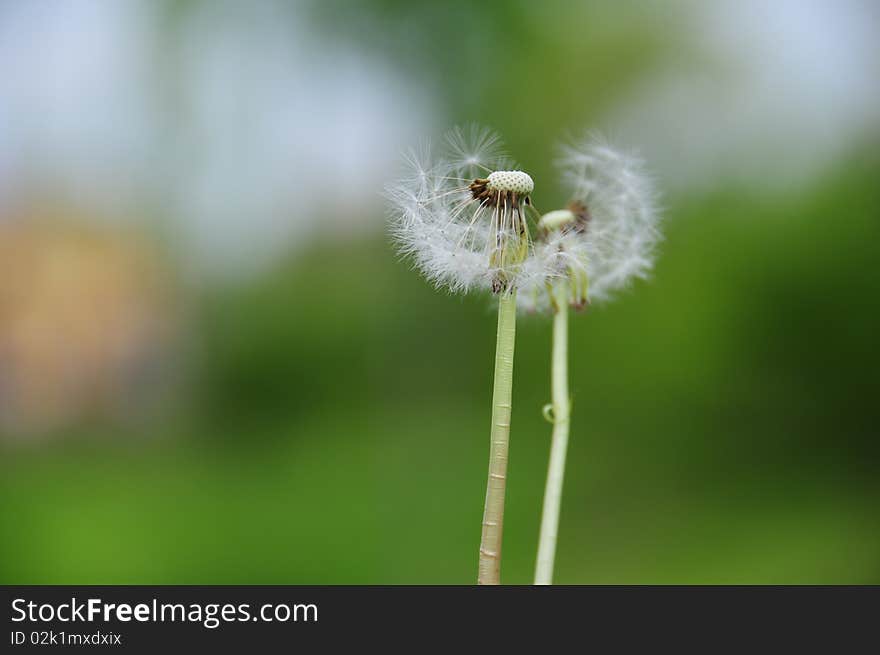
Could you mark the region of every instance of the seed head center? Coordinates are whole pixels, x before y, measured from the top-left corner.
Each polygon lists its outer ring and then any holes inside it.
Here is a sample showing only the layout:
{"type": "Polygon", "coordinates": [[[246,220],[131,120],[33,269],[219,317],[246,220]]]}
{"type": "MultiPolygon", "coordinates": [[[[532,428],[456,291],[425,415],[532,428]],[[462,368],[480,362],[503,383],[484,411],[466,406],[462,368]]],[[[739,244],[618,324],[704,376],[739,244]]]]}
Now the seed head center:
{"type": "Polygon", "coordinates": [[[495,171],[488,175],[486,187],[490,192],[510,192],[525,196],[530,194],[534,189],[534,182],[530,175],[522,171],[495,171]]]}

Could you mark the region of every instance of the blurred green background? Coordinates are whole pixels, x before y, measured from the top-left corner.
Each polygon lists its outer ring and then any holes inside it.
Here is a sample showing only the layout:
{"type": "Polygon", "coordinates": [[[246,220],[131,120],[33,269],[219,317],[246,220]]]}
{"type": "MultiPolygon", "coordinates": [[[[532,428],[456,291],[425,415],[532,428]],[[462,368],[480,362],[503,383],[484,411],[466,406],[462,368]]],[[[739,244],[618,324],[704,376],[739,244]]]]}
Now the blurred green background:
{"type": "MultiPolygon", "coordinates": [[[[876,8],[860,2],[829,3],[430,3],[377,0],[361,3],[97,2],[7,4],[0,11],[0,33],[20,35],[0,46],[6,66],[0,98],[0,233],[0,583],[470,584],[474,581],[485,485],[495,324],[491,299],[437,293],[396,256],[385,235],[381,187],[394,177],[398,151],[455,123],[473,121],[496,127],[536,182],[535,204],[548,209],[567,200],[553,173],[554,143],[567,133],[596,127],[643,151],[664,190],[664,238],[653,279],[572,319],[571,371],[574,413],[557,560],[558,583],[880,583],[880,445],[877,434],[880,210],[876,8]]],[[[531,582],[551,430],[540,411],[549,398],[550,325],[542,317],[523,317],[519,323],[502,581],[531,582]]]]}

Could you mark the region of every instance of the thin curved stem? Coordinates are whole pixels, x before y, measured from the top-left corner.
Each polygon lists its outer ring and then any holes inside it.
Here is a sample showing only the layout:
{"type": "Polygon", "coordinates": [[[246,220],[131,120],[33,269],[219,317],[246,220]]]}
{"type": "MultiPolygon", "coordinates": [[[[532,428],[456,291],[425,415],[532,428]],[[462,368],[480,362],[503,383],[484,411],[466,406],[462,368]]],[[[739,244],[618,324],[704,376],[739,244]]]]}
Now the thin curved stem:
{"type": "Polygon", "coordinates": [[[500,584],[500,565],[510,426],[516,313],[516,291],[510,291],[499,296],[498,322],[495,361],[489,471],[479,556],[478,585],[500,584]]]}
{"type": "Polygon", "coordinates": [[[559,281],[553,287],[554,307],[552,358],[552,410],[553,426],[550,458],[544,500],[535,577],[535,585],[547,585],[552,584],[566,457],[570,424],[570,401],[568,387],[567,356],[568,344],[568,281],[559,281]]]}

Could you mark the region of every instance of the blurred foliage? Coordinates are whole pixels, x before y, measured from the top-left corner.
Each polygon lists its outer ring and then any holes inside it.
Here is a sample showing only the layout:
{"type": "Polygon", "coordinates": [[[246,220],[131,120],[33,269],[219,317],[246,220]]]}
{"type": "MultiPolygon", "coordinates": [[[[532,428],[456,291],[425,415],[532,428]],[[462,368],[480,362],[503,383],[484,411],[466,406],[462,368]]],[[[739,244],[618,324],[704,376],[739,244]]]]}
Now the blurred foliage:
{"type": "Polygon", "coordinates": [[[312,12],[329,33],[356,40],[372,51],[393,58],[402,68],[437,91],[438,102],[452,124],[475,122],[497,128],[518,160],[540,180],[553,180],[550,146],[566,132],[580,132],[593,119],[609,109],[630,84],[672,57],[687,66],[698,66],[681,41],[676,9],[651,3],[568,2],[556,0],[540,3],[497,0],[477,3],[460,0],[443,3],[415,3],[404,0],[376,0],[353,9],[348,2],[333,0],[314,4],[312,12]]]}
{"type": "MultiPolygon", "coordinates": [[[[260,277],[194,294],[192,399],[179,414],[136,431],[109,425],[74,431],[49,444],[0,446],[0,580],[4,583],[473,583],[484,492],[495,324],[490,299],[438,294],[399,260],[381,234],[369,240],[319,243],[260,277]]],[[[741,188],[666,198],[666,235],[653,282],[639,284],[616,302],[572,318],[571,368],[574,414],[556,574],[560,583],[880,583],[880,452],[876,432],[880,275],[876,266],[880,162],[875,144],[867,144],[806,193],[765,195],[741,188]]],[[[652,58],[669,52],[673,37],[629,9],[586,3],[577,21],[523,2],[501,12],[495,3],[424,4],[385,0],[353,9],[339,22],[340,3],[321,3],[312,8],[342,38],[357,38],[447,87],[450,114],[500,127],[520,158],[549,174],[550,144],[560,130],[592,118],[632,74],[649,74],[652,58]]],[[[549,323],[538,316],[519,321],[503,578],[508,584],[531,581],[550,432],[539,411],[549,397],[549,323]]],[[[563,200],[552,186],[536,195],[542,208],[563,200]]]]}

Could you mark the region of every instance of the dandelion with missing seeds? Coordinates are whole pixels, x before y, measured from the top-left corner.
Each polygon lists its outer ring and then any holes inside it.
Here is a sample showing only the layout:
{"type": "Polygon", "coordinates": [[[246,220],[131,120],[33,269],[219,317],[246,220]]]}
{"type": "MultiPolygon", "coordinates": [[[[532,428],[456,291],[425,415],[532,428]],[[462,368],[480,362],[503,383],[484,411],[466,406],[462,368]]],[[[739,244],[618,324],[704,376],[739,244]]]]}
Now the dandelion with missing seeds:
{"type": "Polygon", "coordinates": [[[498,297],[498,318],[490,444],[490,462],[479,555],[478,583],[497,585],[500,581],[500,563],[511,410],[517,289],[540,283],[549,271],[543,270],[533,248],[529,226],[529,213],[534,223],[538,215],[532,206],[533,178],[518,168],[505,156],[498,136],[489,131],[473,127],[465,130],[455,129],[447,135],[439,152],[435,153],[428,147],[409,154],[406,161],[409,169],[407,177],[386,190],[394,208],[392,230],[401,252],[411,257],[418,269],[437,286],[460,292],[484,290],[498,297]]]}
{"type": "Polygon", "coordinates": [[[655,189],[639,158],[620,152],[598,137],[588,136],[564,147],[558,163],[563,180],[571,187],[571,200],[566,208],[549,212],[540,218],[536,238],[536,256],[556,271],[544,282],[530,280],[522,288],[523,308],[530,311],[545,311],[553,314],[553,335],[551,377],[552,403],[545,408],[545,415],[553,424],[550,459],[544,499],[535,578],[535,584],[551,584],[553,573],[571,410],[568,388],[568,306],[582,310],[589,302],[609,300],[614,291],[623,288],[634,279],[647,277],[653,265],[654,248],[660,237],[655,189]]]}

